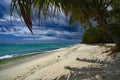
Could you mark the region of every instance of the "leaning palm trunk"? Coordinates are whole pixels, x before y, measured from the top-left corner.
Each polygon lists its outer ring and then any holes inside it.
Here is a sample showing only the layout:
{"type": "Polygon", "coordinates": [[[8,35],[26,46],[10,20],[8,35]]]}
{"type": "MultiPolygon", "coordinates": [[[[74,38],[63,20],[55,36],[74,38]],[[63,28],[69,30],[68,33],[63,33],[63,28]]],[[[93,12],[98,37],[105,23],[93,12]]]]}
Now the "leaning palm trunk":
{"type": "MultiPolygon", "coordinates": [[[[98,19],[97,17],[98,20],[97,20],[99,24],[100,27],[108,33],[108,34],[112,39],[116,45],[116,48],[109,54],[111,55],[115,52],[116,52],[120,51],[120,36],[117,36],[119,35],[115,32],[116,31],[111,28],[116,26],[114,26],[108,22],[107,17],[103,16],[105,15],[100,15],[98,19]]],[[[101,12],[103,11],[99,11],[101,12]]],[[[103,13],[101,13],[101,14],[102,14],[103,13]]]]}
{"type": "Polygon", "coordinates": [[[102,16],[101,20],[99,17],[97,21],[98,21],[100,27],[108,33],[108,34],[112,39],[116,45],[116,48],[110,49],[113,51],[108,55],[113,55],[114,57],[114,54],[112,53],[120,51],[120,36],[117,36],[119,35],[115,32],[116,31],[111,28],[116,27],[111,24],[108,24],[110,23],[106,20],[107,18],[102,15],[102,16]]]}
{"type": "Polygon", "coordinates": [[[111,25],[107,24],[105,25],[107,26],[105,26],[108,33],[111,37],[115,43],[117,48],[117,51],[120,51],[120,36],[119,36],[112,30],[111,25]]]}

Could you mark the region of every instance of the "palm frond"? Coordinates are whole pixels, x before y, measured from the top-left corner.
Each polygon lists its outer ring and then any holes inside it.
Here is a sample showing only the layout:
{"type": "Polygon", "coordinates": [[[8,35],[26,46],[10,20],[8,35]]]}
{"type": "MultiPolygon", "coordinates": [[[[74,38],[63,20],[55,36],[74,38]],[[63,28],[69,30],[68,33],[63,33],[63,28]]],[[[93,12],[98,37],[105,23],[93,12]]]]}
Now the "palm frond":
{"type": "Polygon", "coordinates": [[[10,12],[11,16],[14,9],[17,10],[17,11],[23,18],[27,26],[32,33],[33,33],[32,30],[32,20],[31,15],[32,10],[36,9],[38,11],[36,11],[39,21],[40,19],[40,13],[43,13],[45,19],[49,16],[55,15],[53,17],[57,16],[61,11],[62,9],[62,12],[68,16],[68,15],[70,16],[70,20],[69,21],[70,25],[71,25],[76,22],[85,23],[85,24],[88,23],[88,24],[90,23],[90,19],[94,17],[95,19],[96,20],[102,23],[104,17],[109,17],[111,18],[111,22],[113,22],[112,20],[116,21],[113,18],[113,17],[118,21],[120,21],[120,19],[116,19],[118,17],[120,17],[119,12],[120,8],[119,4],[120,6],[120,1],[118,0],[12,0],[11,5],[10,11],[11,13],[10,12]],[[107,10],[107,7],[110,6],[113,8],[111,12],[107,10]],[[117,12],[115,15],[116,10],[117,12]],[[48,11],[51,10],[53,11],[48,11]],[[51,12],[53,13],[50,13],[51,12]]]}

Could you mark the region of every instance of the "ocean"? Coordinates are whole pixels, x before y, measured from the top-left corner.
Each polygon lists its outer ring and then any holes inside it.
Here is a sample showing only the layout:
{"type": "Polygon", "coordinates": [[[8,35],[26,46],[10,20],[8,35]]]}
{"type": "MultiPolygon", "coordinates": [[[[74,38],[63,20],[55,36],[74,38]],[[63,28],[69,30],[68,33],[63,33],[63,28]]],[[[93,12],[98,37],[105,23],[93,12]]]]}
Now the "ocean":
{"type": "Polygon", "coordinates": [[[69,47],[75,44],[0,44],[0,60],[3,59],[12,58],[22,56],[36,54],[40,54],[46,52],[50,52],[55,50],[59,50],[64,48],[69,47]]]}

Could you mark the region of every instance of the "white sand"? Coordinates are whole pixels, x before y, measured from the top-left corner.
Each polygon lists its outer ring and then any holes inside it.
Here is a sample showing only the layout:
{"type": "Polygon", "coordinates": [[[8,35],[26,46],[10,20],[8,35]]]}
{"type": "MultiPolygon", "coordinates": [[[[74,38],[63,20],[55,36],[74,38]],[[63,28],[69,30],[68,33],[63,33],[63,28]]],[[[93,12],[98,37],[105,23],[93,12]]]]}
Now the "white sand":
{"type": "MultiPolygon", "coordinates": [[[[42,57],[36,57],[32,60],[28,60],[17,65],[0,71],[0,80],[113,80],[114,76],[117,76],[120,75],[120,70],[115,68],[117,67],[115,66],[111,67],[112,64],[116,64],[112,62],[116,61],[117,62],[120,61],[118,57],[114,59],[113,60],[110,56],[106,56],[110,53],[102,53],[110,49],[109,45],[110,46],[114,46],[114,44],[107,44],[106,46],[88,45],[83,44],[79,44],[74,46],[63,50],[57,51],[49,55],[42,57]],[[116,71],[118,72],[117,74],[112,73],[116,71]],[[114,71],[112,70],[110,69],[114,69],[114,71]],[[112,78],[108,77],[109,76],[111,76],[111,77],[112,78]],[[112,76],[111,75],[115,74],[112,76]],[[110,63],[111,62],[113,63],[110,63]]],[[[120,78],[116,78],[119,80],[120,80],[120,78]]],[[[119,66],[118,64],[117,68],[119,66]]]]}

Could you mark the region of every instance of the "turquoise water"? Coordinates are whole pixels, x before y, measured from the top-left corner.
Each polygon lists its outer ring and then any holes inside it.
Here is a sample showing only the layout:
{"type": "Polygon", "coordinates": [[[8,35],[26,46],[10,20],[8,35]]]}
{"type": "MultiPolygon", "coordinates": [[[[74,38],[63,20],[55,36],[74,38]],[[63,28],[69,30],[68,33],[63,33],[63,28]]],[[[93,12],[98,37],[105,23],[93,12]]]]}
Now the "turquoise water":
{"type": "Polygon", "coordinates": [[[27,55],[41,53],[47,51],[51,51],[57,49],[66,47],[74,45],[75,44],[0,44],[0,59],[10,58],[14,57],[27,55]]]}

